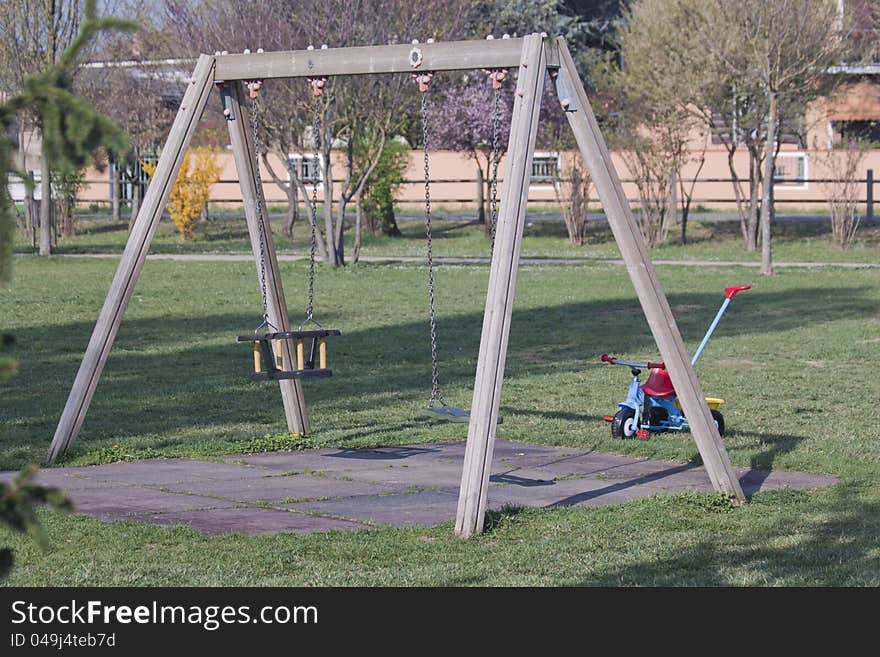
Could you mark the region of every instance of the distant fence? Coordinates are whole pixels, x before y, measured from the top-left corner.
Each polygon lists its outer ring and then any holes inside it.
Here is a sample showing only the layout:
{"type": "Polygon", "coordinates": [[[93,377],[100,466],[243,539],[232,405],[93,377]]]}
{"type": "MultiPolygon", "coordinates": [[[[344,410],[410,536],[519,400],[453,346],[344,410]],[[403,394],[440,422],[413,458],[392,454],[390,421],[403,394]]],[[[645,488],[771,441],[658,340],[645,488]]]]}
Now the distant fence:
{"type": "MultiPolygon", "coordinates": [[[[479,202],[478,180],[474,178],[437,178],[430,181],[435,187],[454,184],[460,186],[461,193],[470,188],[472,193],[449,195],[433,194],[431,200],[436,205],[448,204],[475,205],[479,202]]],[[[728,184],[731,188],[730,195],[696,196],[691,199],[692,207],[704,204],[735,206],[737,201],[732,189],[735,180],[731,178],[698,178],[681,180],[685,185],[728,184]]],[[[868,219],[874,217],[875,186],[877,182],[872,169],[868,169],[866,177],[853,181],[863,186],[864,192],[856,203],[865,206],[868,219]]],[[[805,186],[811,184],[832,184],[846,182],[838,179],[820,178],[786,178],[777,182],[775,187],[778,192],[791,192],[793,186],[805,186]]],[[[555,181],[549,180],[534,182],[544,193],[540,196],[529,196],[529,204],[553,205],[557,202],[556,195],[547,195],[547,190],[553,188],[554,183],[568,183],[568,179],[562,178],[555,181]]],[[[796,198],[776,198],[777,204],[808,205],[827,204],[828,199],[813,192],[808,196],[799,194],[796,198]]],[[[239,205],[244,201],[239,195],[226,189],[220,198],[214,198],[209,201],[209,206],[216,208],[239,205]]],[[[78,197],[78,205],[110,206],[109,194],[98,194],[85,192],[78,197]]],[[[395,202],[398,206],[417,205],[424,203],[424,198],[420,195],[399,194],[395,202]]],[[[87,190],[110,189],[109,179],[92,179],[83,181],[87,190]]],[[[220,179],[214,186],[233,186],[237,191],[240,182],[236,179],[220,179]]],[[[402,186],[424,186],[424,179],[406,179],[401,182],[402,186]]],[[[267,198],[267,205],[283,205],[286,200],[267,198]]],[[[639,197],[629,197],[628,201],[634,208],[639,206],[639,197]]],[[[595,191],[591,189],[590,203],[599,203],[595,191]]],[[[623,184],[635,184],[635,179],[621,179],[623,184]]],[[[15,192],[10,185],[13,200],[22,201],[15,192]]],[[[271,189],[275,184],[264,180],[264,187],[271,189]]],[[[121,198],[122,207],[128,206],[129,200],[121,198]]],[[[747,187],[749,181],[740,179],[740,183],[747,187]]],[[[344,180],[334,180],[334,185],[343,184],[344,180]]],[[[307,188],[312,187],[309,181],[307,188]]]]}

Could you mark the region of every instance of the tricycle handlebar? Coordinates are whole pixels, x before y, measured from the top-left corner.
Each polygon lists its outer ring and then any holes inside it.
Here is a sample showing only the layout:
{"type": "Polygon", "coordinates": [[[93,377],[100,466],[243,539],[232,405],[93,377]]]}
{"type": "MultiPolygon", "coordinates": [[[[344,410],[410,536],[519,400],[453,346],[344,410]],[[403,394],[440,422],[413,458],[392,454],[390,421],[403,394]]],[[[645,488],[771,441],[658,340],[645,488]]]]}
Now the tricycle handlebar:
{"type": "Polygon", "coordinates": [[[601,362],[606,362],[610,364],[647,369],[652,369],[656,368],[665,369],[665,362],[636,362],[626,361],[612,357],[606,354],[602,354],[600,358],[601,362]]]}

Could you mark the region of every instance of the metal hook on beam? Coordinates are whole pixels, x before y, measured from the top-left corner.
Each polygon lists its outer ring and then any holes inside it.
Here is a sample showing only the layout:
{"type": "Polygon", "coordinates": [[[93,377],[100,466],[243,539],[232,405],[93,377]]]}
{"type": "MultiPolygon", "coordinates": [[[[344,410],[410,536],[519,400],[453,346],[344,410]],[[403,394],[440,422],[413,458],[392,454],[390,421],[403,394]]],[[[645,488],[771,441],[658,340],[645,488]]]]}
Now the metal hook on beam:
{"type": "Polygon", "coordinates": [[[574,113],[578,111],[577,108],[572,108],[572,96],[564,79],[560,77],[558,68],[548,68],[548,72],[555,90],[558,99],[563,110],[568,113],[574,113]]]}

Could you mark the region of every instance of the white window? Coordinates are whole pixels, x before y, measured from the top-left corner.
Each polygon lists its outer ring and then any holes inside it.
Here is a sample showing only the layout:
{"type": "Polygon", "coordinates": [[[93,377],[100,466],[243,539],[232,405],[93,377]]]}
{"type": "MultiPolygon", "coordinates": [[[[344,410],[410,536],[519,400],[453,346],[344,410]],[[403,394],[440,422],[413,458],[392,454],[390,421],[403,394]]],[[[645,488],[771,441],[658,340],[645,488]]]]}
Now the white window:
{"type": "MultiPolygon", "coordinates": [[[[12,201],[18,203],[23,202],[27,197],[25,182],[17,175],[10,173],[8,176],[7,188],[12,201]]],[[[35,185],[39,180],[39,172],[34,172],[34,179],[35,185]]],[[[34,191],[35,195],[39,195],[40,191],[39,185],[37,184],[34,191]]]]}
{"type": "Polygon", "coordinates": [[[803,152],[781,152],[777,155],[774,172],[774,188],[790,190],[804,190],[808,189],[808,184],[806,180],[808,177],[808,163],[807,154],[803,152]]]}
{"type": "Polygon", "coordinates": [[[301,181],[305,184],[321,183],[323,179],[324,168],[323,163],[323,158],[319,156],[318,167],[317,173],[314,170],[314,157],[310,154],[304,154],[294,153],[287,156],[294,167],[301,181]]]}
{"type": "Polygon", "coordinates": [[[535,152],[533,158],[531,172],[530,186],[538,188],[548,188],[552,189],[556,184],[559,177],[560,161],[560,157],[558,153],[541,152],[535,152]]]}

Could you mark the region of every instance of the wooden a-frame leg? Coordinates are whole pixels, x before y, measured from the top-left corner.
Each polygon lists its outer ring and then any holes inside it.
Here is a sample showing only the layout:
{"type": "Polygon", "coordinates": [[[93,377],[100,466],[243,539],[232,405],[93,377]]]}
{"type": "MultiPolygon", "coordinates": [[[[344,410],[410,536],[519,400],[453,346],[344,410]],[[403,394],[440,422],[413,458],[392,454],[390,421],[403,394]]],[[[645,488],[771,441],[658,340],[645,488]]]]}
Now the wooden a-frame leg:
{"type": "MultiPolygon", "coordinates": [[[[263,221],[264,260],[269,321],[281,332],[290,331],[289,317],[266,207],[260,217],[256,211],[256,176],[253,138],[251,132],[251,122],[242,82],[235,81],[222,84],[221,92],[225,108],[232,110],[227,121],[235,163],[240,183],[248,230],[257,267],[258,284],[261,276],[260,266],[261,258],[260,229],[259,221],[263,221]]],[[[309,431],[309,422],[301,382],[297,380],[279,380],[288,431],[306,435],[309,431]]],[[[296,369],[292,340],[283,340],[282,361],[285,369],[296,369]]]]}
{"type": "Polygon", "coordinates": [[[660,284],[643,239],[631,211],[618,176],[588,100],[585,90],[563,39],[558,38],[556,42],[560,58],[560,85],[556,88],[572,97],[559,99],[568,102],[567,116],[581,153],[597,191],[654,338],[671,377],[699,451],[715,490],[732,496],[741,502],[745,497],[713,419],[663,290],[660,284]]]}
{"type": "Polygon", "coordinates": [[[209,96],[213,82],[214,57],[202,55],[198,61],[142,204],[88,345],[54,435],[47,458],[50,464],[71,448],[75,443],[148,251],[149,247],[190,140],[209,96]]]}
{"type": "Polygon", "coordinates": [[[486,301],[455,530],[463,538],[482,532],[487,501],[487,496],[518,267],[531,171],[545,72],[545,52],[543,38],[538,34],[525,37],[515,96],[500,209],[486,301]]]}

